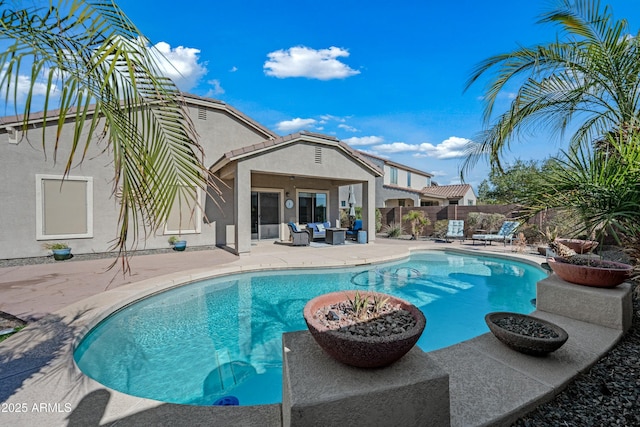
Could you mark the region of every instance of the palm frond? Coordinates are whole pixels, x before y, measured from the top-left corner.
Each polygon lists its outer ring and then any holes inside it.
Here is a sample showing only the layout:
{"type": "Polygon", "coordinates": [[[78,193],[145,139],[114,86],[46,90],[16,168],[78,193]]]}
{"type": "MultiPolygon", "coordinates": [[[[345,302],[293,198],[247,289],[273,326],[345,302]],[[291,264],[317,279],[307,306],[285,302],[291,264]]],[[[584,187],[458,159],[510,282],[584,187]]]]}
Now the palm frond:
{"type": "MultiPolygon", "coordinates": [[[[118,236],[113,247],[126,254],[128,244],[135,245],[140,235],[138,227],[143,227],[145,234],[156,230],[164,224],[175,201],[188,195],[182,189],[185,184],[218,191],[216,184],[202,162],[202,152],[194,126],[190,120],[177,87],[160,73],[155,54],[150,51],[148,41],[113,2],[82,0],[60,0],[17,10],[6,7],[6,1],[0,1],[3,11],[0,20],[0,39],[10,41],[9,49],[0,53],[0,69],[5,70],[0,79],[0,90],[7,101],[19,106],[17,88],[23,70],[29,69],[30,85],[22,112],[23,131],[27,131],[36,82],[44,81],[46,94],[43,113],[45,124],[56,119],[57,137],[53,144],[54,159],[62,143],[60,139],[62,126],[74,126],[70,153],[65,163],[65,175],[76,161],[82,161],[97,135],[104,138],[113,157],[114,172],[113,194],[118,196],[120,207],[118,236]]],[[[50,144],[43,136],[42,145],[50,144]]]]}

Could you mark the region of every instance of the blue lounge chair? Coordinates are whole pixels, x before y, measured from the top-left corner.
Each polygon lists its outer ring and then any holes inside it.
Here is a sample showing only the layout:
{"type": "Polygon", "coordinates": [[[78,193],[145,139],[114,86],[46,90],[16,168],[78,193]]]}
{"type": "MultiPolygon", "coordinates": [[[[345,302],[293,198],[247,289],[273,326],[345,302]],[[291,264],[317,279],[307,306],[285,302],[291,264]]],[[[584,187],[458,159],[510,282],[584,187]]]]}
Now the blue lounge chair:
{"type": "Polygon", "coordinates": [[[358,231],[362,230],[362,220],[360,219],[356,219],[354,223],[353,229],[348,230],[346,231],[346,235],[353,240],[357,240],[358,231]]]}
{"type": "Polygon", "coordinates": [[[449,220],[447,232],[445,240],[448,244],[450,238],[452,239],[459,238],[463,242],[465,238],[464,233],[464,220],[449,220]]]}
{"type": "Polygon", "coordinates": [[[511,245],[516,229],[519,227],[520,223],[516,221],[505,221],[501,227],[497,234],[476,234],[472,235],[472,240],[474,245],[476,240],[484,241],[485,246],[488,241],[491,246],[492,241],[498,241],[503,242],[506,247],[507,240],[511,245]]]}

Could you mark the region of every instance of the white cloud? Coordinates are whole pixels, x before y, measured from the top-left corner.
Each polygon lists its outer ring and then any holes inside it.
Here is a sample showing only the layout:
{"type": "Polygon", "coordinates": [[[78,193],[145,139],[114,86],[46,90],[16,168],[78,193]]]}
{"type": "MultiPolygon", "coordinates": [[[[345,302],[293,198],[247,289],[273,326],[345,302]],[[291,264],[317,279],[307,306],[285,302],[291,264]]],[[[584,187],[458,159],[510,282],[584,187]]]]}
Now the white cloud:
{"type": "Polygon", "coordinates": [[[445,171],[440,170],[438,171],[432,171],[428,173],[432,174],[435,177],[446,176],[449,174],[445,171]]]}
{"type": "Polygon", "coordinates": [[[229,71],[229,72],[233,72],[231,73],[238,71],[238,68],[235,66],[233,66],[229,71]]]}
{"type": "Polygon", "coordinates": [[[212,79],[214,80],[209,80],[207,83],[212,86],[207,92],[205,95],[207,97],[215,97],[217,96],[225,93],[225,91],[222,87],[219,80],[217,79],[212,79]]]}
{"type": "Polygon", "coordinates": [[[376,151],[391,153],[413,152],[415,157],[428,157],[438,159],[452,159],[465,157],[469,146],[474,143],[469,139],[452,136],[437,145],[429,143],[413,144],[409,144],[402,142],[395,142],[391,144],[384,144],[373,147],[376,151]]]}
{"type": "Polygon", "coordinates": [[[167,42],[159,42],[153,47],[163,55],[158,57],[158,60],[161,72],[172,80],[180,90],[187,91],[196,86],[201,78],[207,73],[206,64],[200,63],[199,58],[200,49],[179,46],[173,49],[167,42]]]}
{"type": "Polygon", "coordinates": [[[349,53],[347,50],[335,47],[317,50],[302,46],[298,46],[283,50],[275,51],[267,54],[269,59],[265,62],[263,67],[266,75],[279,78],[298,77],[303,77],[321,80],[342,79],[361,73],[336,59],[342,57],[348,57],[349,53]]]}
{"type": "MultiPolygon", "coordinates": [[[[33,85],[32,95],[34,98],[34,102],[32,102],[32,107],[33,111],[37,111],[42,106],[39,104],[44,102],[44,96],[46,96],[48,90],[45,75],[49,73],[49,69],[44,69],[33,84],[30,76],[23,74],[19,74],[17,80],[17,86],[14,85],[15,80],[13,77],[10,81],[9,88],[8,88],[10,95],[6,100],[10,103],[7,105],[13,105],[13,93],[16,88],[16,101],[19,108],[23,107],[27,97],[30,87],[33,85]]],[[[49,89],[50,102],[56,102],[60,95],[60,91],[54,83],[49,89]]],[[[6,73],[6,66],[0,73],[0,78],[3,78],[6,73]]]]}
{"type": "Polygon", "coordinates": [[[473,143],[471,140],[464,138],[452,136],[435,146],[429,143],[421,143],[419,151],[415,156],[424,157],[430,157],[438,159],[450,159],[466,157],[469,145],[473,143]]]}
{"type": "Polygon", "coordinates": [[[358,129],[354,127],[344,124],[339,124],[338,127],[339,128],[349,132],[358,132],[358,129]]]}
{"type": "Polygon", "coordinates": [[[289,133],[308,127],[315,125],[318,122],[314,119],[310,119],[294,118],[296,119],[285,121],[279,122],[276,126],[277,130],[282,132],[289,133]]]}
{"type": "Polygon", "coordinates": [[[378,145],[373,148],[377,151],[388,153],[413,152],[418,151],[420,146],[416,144],[409,144],[402,142],[393,142],[395,143],[378,145]]]}
{"type": "Polygon", "coordinates": [[[364,137],[353,137],[341,140],[351,146],[362,146],[378,144],[382,143],[385,140],[381,137],[377,136],[368,136],[364,137]]]}

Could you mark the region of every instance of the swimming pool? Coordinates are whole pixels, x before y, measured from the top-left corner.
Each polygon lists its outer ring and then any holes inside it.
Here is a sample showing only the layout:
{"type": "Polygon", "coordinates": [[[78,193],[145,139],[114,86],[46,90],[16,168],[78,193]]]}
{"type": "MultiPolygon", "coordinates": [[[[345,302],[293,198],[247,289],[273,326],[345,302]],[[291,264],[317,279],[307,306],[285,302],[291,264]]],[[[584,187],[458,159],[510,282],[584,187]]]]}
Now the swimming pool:
{"type": "Polygon", "coordinates": [[[424,251],[398,262],[344,269],[296,270],[248,273],[217,278],[191,284],[150,297],[127,307],[107,318],[86,335],[74,353],[75,361],[85,374],[108,387],[132,395],[168,402],[208,406],[221,397],[231,395],[238,397],[242,405],[277,403],[281,401],[281,336],[283,332],[307,329],[301,313],[306,302],[317,295],[341,289],[356,289],[386,292],[407,300],[419,307],[427,318],[427,326],[418,344],[425,352],[441,348],[472,338],[488,331],[483,319],[486,313],[492,311],[511,311],[526,313],[532,312],[531,299],[535,297],[535,284],[547,275],[543,270],[523,263],[495,258],[438,251],[424,251]]]}

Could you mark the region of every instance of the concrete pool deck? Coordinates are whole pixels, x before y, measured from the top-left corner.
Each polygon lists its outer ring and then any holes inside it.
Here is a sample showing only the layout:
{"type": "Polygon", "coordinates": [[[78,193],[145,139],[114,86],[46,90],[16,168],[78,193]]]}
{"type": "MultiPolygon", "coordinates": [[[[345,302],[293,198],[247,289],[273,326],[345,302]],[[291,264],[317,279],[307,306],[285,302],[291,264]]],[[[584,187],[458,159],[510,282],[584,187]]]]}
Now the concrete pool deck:
{"type": "MultiPolygon", "coordinates": [[[[315,248],[309,247],[292,247],[265,242],[252,246],[252,254],[236,257],[221,249],[206,251],[139,256],[132,259],[133,276],[123,277],[112,272],[103,272],[111,260],[71,261],[0,269],[0,310],[22,317],[42,318],[0,345],[0,425],[129,425],[152,424],[190,425],[205,424],[244,426],[278,426],[282,424],[281,404],[250,407],[198,407],[168,404],[123,394],[107,388],[83,375],[73,363],[72,351],[79,339],[92,327],[114,310],[148,295],[183,283],[217,275],[256,270],[307,267],[335,267],[382,262],[408,256],[415,249],[460,249],[516,257],[535,264],[545,261],[542,256],[515,254],[509,246],[390,240],[382,238],[370,244],[315,248]]],[[[552,313],[536,311],[535,315],[558,324],[569,332],[569,341],[559,350],[546,358],[537,358],[510,351],[489,334],[427,354],[449,373],[451,414],[451,426],[505,425],[552,397],[578,373],[592,365],[622,337],[623,329],[601,326],[552,313]]],[[[625,293],[624,285],[618,292],[625,293]]]]}

